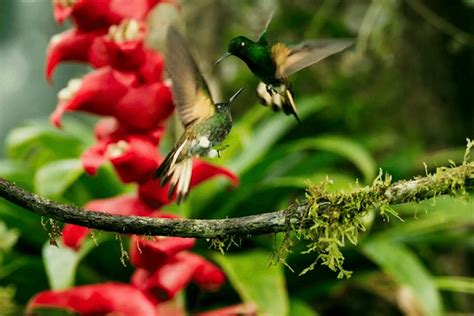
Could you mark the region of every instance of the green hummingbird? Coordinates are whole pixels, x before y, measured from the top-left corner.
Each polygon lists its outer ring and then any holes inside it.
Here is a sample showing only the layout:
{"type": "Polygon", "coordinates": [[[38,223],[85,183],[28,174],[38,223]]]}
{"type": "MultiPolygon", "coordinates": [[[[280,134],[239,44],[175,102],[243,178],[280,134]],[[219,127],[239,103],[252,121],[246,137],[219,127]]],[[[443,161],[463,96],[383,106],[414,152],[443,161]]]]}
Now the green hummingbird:
{"type": "Polygon", "coordinates": [[[242,36],[235,37],[229,42],[227,50],[216,62],[216,65],[229,56],[233,55],[244,61],[255,76],[261,80],[257,87],[257,95],[263,105],[271,107],[275,111],[283,110],[285,114],[294,116],[300,122],[296,109],[293,94],[293,90],[289,81],[288,77],[298,71],[322,60],[349,47],[353,43],[353,39],[329,39],[309,40],[293,46],[291,46],[281,43],[270,45],[267,39],[267,30],[271,17],[266,24],[265,28],[256,42],[246,37],[242,36]]]}
{"type": "Polygon", "coordinates": [[[172,93],[179,119],[184,126],[184,131],[173,148],[155,172],[154,177],[161,179],[160,183],[162,186],[169,182],[171,183],[169,194],[170,199],[176,189],[178,204],[184,200],[188,194],[192,173],[192,159],[196,157],[214,157],[220,153],[212,147],[219,145],[226,138],[232,127],[232,122],[230,106],[243,89],[238,90],[227,102],[219,103],[214,103],[207,84],[200,71],[192,55],[184,38],[175,28],[170,27],[167,33],[166,40],[165,63],[172,82],[172,93]]]}

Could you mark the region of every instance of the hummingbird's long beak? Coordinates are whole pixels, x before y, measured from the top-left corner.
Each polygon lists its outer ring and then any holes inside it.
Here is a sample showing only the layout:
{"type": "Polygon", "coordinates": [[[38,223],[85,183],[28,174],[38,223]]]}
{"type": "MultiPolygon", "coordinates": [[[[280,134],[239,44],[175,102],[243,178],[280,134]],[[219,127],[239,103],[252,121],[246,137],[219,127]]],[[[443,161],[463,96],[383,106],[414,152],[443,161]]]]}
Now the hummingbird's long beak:
{"type": "Polygon", "coordinates": [[[244,89],[243,87],[241,88],[235,93],[234,94],[229,100],[229,104],[233,104],[232,103],[243,90],[244,89]]]}
{"type": "Polygon", "coordinates": [[[231,55],[231,52],[230,54],[227,50],[215,63],[215,65],[219,64],[220,62],[231,55]]]}

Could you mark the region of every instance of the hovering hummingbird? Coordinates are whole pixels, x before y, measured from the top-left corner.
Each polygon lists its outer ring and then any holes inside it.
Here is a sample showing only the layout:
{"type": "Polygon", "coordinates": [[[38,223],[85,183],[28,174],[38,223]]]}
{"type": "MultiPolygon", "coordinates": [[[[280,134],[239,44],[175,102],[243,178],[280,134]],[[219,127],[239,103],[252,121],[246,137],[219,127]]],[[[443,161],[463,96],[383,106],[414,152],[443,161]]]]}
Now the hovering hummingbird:
{"type": "Polygon", "coordinates": [[[232,125],[230,106],[243,89],[239,89],[227,102],[219,103],[214,103],[206,82],[201,74],[185,40],[176,29],[170,27],[167,33],[165,59],[167,69],[172,81],[172,92],[178,115],[185,129],[183,133],[171,151],[155,172],[154,176],[161,179],[162,186],[171,181],[169,195],[170,199],[176,188],[178,204],[184,200],[188,194],[192,171],[192,158],[197,157],[214,157],[220,153],[212,147],[220,144],[230,132],[232,125]]]}
{"type": "Polygon", "coordinates": [[[229,42],[227,51],[216,61],[216,65],[229,56],[233,55],[244,61],[255,76],[256,75],[261,81],[257,87],[257,95],[263,105],[271,107],[275,111],[283,110],[286,115],[293,114],[299,123],[300,120],[297,113],[293,97],[293,91],[290,83],[288,77],[296,72],[345,49],[354,42],[350,39],[329,39],[309,40],[293,46],[289,46],[282,43],[278,43],[270,45],[267,39],[267,29],[271,19],[270,17],[263,31],[256,42],[253,41],[246,37],[242,36],[235,37],[229,42]]]}

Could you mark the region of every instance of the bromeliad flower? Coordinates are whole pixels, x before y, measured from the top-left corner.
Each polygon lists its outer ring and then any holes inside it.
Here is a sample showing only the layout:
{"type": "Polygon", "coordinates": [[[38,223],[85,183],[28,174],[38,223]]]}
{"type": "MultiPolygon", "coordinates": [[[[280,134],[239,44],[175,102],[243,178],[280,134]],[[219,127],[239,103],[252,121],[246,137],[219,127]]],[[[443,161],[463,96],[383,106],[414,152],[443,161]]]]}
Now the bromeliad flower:
{"type": "Polygon", "coordinates": [[[124,73],[116,71],[109,67],[104,67],[90,74],[88,74],[81,79],[72,79],[66,88],[62,89],[58,94],[59,102],[57,107],[51,116],[51,121],[55,126],[60,127],[62,115],[67,111],[82,111],[107,116],[112,116],[115,112],[115,107],[119,100],[128,92],[130,87],[134,86],[136,82],[136,76],[131,73],[124,73]]]}
{"type": "Polygon", "coordinates": [[[159,316],[154,303],[150,302],[137,288],[128,284],[110,282],[99,284],[80,286],[66,290],[41,292],[36,295],[29,301],[27,309],[28,315],[34,315],[34,310],[38,308],[56,308],[64,309],[85,315],[104,315],[139,316],[159,316]]]}
{"type": "Polygon", "coordinates": [[[115,168],[122,181],[126,183],[135,182],[144,182],[150,177],[162,158],[158,153],[156,147],[163,133],[163,129],[161,126],[153,130],[149,130],[146,134],[134,134],[122,126],[114,119],[107,119],[99,121],[95,130],[96,137],[98,142],[83,153],[81,159],[86,172],[91,175],[94,175],[99,167],[107,161],[110,161],[115,168]]]}
{"type": "Polygon", "coordinates": [[[99,67],[105,64],[96,58],[91,58],[90,53],[91,47],[96,40],[106,33],[104,30],[98,30],[87,32],[76,29],[74,28],[58,34],[54,35],[51,39],[47,50],[46,59],[45,75],[48,81],[51,81],[52,76],[55,69],[58,64],[65,61],[77,61],[88,62],[95,67],[99,67]]]}
{"type": "Polygon", "coordinates": [[[143,21],[154,6],[163,1],[155,0],[136,0],[132,1],[114,0],[53,0],[53,4],[54,16],[58,24],[62,24],[67,18],[71,17],[74,23],[79,29],[88,31],[101,28],[106,29],[111,25],[118,24],[125,19],[134,19],[143,21]]]}
{"type": "MultiPolygon", "coordinates": [[[[129,216],[129,215],[144,216],[169,217],[168,215],[159,213],[136,197],[129,195],[123,195],[121,196],[104,199],[93,200],[86,204],[84,208],[91,211],[100,212],[105,212],[111,214],[129,216]]],[[[70,224],[65,224],[62,233],[62,238],[65,245],[73,249],[79,249],[83,242],[89,232],[89,229],[81,226],[70,224]]]]}
{"type": "Polygon", "coordinates": [[[146,295],[148,299],[157,303],[171,299],[191,282],[195,283],[202,288],[209,290],[217,290],[225,281],[225,275],[219,268],[202,257],[189,252],[183,251],[170,258],[164,263],[157,262],[154,270],[137,269],[132,277],[131,282],[146,295]]]}
{"type": "Polygon", "coordinates": [[[75,28],[53,36],[48,47],[47,54],[45,72],[46,78],[50,81],[56,67],[60,62],[71,61],[87,62],[95,68],[109,66],[114,69],[122,71],[131,71],[136,73],[142,83],[152,83],[161,81],[163,68],[163,59],[160,54],[145,47],[144,40],[146,29],[144,23],[136,20],[127,20],[122,21],[119,25],[111,25],[108,30],[101,29],[89,31],[85,31],[75,28]]]}
{"type": "Polygon", "coordinates": [[[195,243],[195,238],[167,237],[152,237],[132,236],[130,243],[130,259],[135,267],[151,271],[164,264],[178,253],[182,251],[191,249],[195,243]]]}
{"type": "Polygon", "coordinates": [[[133,130],[148,130],[156,127],[162,121],[171,115],[174,108],[169,87],[160,82],[148,85],[138,86],[136,74],[116,71],[108,67],[104,67],[85,76],[81,79],[72,79],[66,88],[62,89],[58,94],[59,102],[56,109],[50,117],[52,124],[60,128],[63,114],[69,111],[80,111],[105,116],[114,116],[123,126],[133,130]]]}

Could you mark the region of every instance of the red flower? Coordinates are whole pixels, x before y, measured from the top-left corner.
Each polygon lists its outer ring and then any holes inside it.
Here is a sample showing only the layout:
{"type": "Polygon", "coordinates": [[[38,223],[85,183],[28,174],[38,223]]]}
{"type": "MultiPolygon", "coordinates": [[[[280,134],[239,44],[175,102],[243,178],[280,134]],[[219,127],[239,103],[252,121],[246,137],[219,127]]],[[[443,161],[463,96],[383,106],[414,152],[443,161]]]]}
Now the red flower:
{"type": "Polygon", "coordinates": [[[145,269],[150,271],[155,269],[158,266],[162,265],[173,256],[182,251],[187,250],[193,247],[195,243],[195,238],[167,237],[156,237],[150,238],[138,236],[133,236],[130,243],[130,259],[133,265],[139,268],[145,269]]]}
{"type": "Polygon", "coordinates": [[[151,177],[154,172],[163,158],[157,153],[156,146],[162,134],[162,127],[150,131],[146,134],[132,134],[126,129],[117,124],[115,120],[101,120],[97,125],[96,130],[96,136],[98,143],[94,145],[84,152],[81,159],[86,172],[92,175],[94,175],[99,167],[108,160],[110,160],[122,181],[126,183],[133,182],[144,182],[151,177]]]}
{"type": "Polygon", "coordinates": [[[56,109],[50,117],[52,124],[60,128],[62,115],[67,111],[81,111],[104,116],[114,116],[125,127],[132,130],[145,131],[154,128],[171,114],[174,108],[169,87],[159,82],[148,85],[137,86],[137,78],[135,74],[116,71],[108,67],[104,67],[86,75],[81,79],[72,79],[67,87],[60,91],[58,95],[60,100],[56,109]]]}
{"type": "Polygon", "coordinates": [[[122,0],[54,0],[54,15],[57,23],[63,23],[67,18],[71,17],[79,29],[84,30],[104,29],[111,25],[118,24],[124,19],[132,19],[143,20],[156,3],[161,1],[139,0],[130,1],[122,0]]]}
{"type": "Polygon", "coordinates": [[[62,115],[66,111],[82,111],[102,115],[109,116],[113,115],[115,111],[115,107],[118,102],[136,82],[136,76],[132,74],[115,71],[108,67],[104,67],[96,71],[86,75],[81,79],[75,79],[71,80],[68,86],[60,91],[58,95],[60,101],[56,109],[51,116],[51,121],[55,126],[60,127],[62,115]]]}
{"type": "MultiPolygon", "coordinates": [[[[95,200],[91,201],[84,206],[85,209],[97,212],[104,212],[116,215],[127,215],[150,216],[157,212],[156,210],[150,207],[135,196],[125,195],[111,198],[95,200]]],[[[62,233],[63,243],[69,247],[77,250],[82,244],[90,229],[84,227],[72,224],[65,224],[62,233]]],[[[160,214],[160,216],[168,217],[170,216],[160,214]]]]}
{"type": "Polygon", "coordinates": [[[171,92],[169,87],[160,82],[147,85],[143,85],[139,87],[129,89],[128,93],[116,104],[113,116],[124,126],[132,130],[139,131],[147,131],[158,126],[161,122],[169,117],[173,113],[174,107],[171,92]]]}
{"type": "MultiPolygon", "coordinates": [[[[193,171],[190,184],[190,188],[191,188],[206,180],[216,176],[225,176],[231,181],[234,186],[237,186],[239,181],[237,176],[232,172],[225,168],[210,164],[204,161],[198,160],[193,160],[193,171]]],[[[139,197],[147,203],[147,204],[152,205],[158,208],[171,202],[173,200],[168,198],[169,184],[161,188],[159,179],[150,179],[144,183],[139,185],[139,197]]]]}
{"type": "Polygon", "coordinates": [[[90,49],[96,39],[100,38],[106,32],[103,30],[98,30],[89,32],[85,32],[77,29],[71,29],[62,33],[54,35],[51,39],[47,51],[45,75],[49,82],[58,63],[65,61],[77,61],[90,62],[93,66],[98,67],[104,65],[100,63],[96,63],[94,59],[91,59],[89,55],[90,49]]]}
{"type": "Polygon", "coordinates": [[[221,286],[225,281],[225,277],[222,271],[217,267],[202,257],[188,252],[180,252],[165,263],[156,267],[152,272],[144,269],[137,269],[132,277],[131,282],[147,296],[152,301],[157,302],[172,299],[175,295],[192,281],[204,288],[210,290],[214,290],[221,286]],[[202,282],[205,278],[206,282],[202,282]]]}
{"type": "Polygon", "coordinates": [[[61,308],[74,311],[83,315],[106,315],[110,314],[126,316],[157,316],[158,314],[154,304],[147,299],[141,292],[134,287],[127,284],[115,283],[105,283],[99,284],[80,286],[66,290],[41,292],[33,297],[28,304],[27,310],[29,315],[34,315],[34,308],[61,308]]]}

